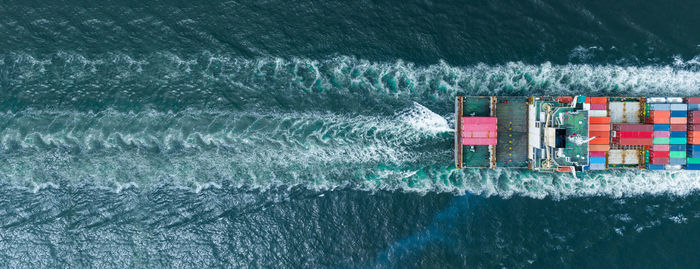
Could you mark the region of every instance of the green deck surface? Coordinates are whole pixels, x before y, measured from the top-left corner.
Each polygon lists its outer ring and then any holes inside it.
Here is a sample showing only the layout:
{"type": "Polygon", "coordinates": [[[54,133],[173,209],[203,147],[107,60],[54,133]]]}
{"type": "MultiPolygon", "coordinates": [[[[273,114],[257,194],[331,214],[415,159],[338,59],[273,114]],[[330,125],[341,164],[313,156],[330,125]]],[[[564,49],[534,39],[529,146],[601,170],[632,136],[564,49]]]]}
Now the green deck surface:
{"type": "Polygon", "coordinates": [[[496,115],[498,118],[498,143],[496,147],[496,153],[497,167],[528,168],[527,147],[528,143],[527,122],[527,97],[498,97],[498,102],[496,108],[496,115]]]}
{"type": "MultiPolygon", "coordinates": [[[[580,111],[576,113],[570,113],[572,109],[559,109],[560,113],[565,113],[564,116],[563,124],[567,131],[567,136],[566,147],[564,150],[564,156],[570,156],[571,162],[566,161],[565,158],[554,158],[559,165],[571,165],[582,164],[587,163],[588,153],[588,143],[585,143],[578,145],[568,140],[569,137],[575,134],[579,134],[587,138],[588,130],[588,118],[587,113],[580,111]]],[[[557,112],[553,116],[558,117],[557,112]]]]}
{"type": "Polygon", "coordinates": [[[480,167],[489,168],[489,155],[488,146],[484,145],[463,145],[463,167],[480,167]]]}

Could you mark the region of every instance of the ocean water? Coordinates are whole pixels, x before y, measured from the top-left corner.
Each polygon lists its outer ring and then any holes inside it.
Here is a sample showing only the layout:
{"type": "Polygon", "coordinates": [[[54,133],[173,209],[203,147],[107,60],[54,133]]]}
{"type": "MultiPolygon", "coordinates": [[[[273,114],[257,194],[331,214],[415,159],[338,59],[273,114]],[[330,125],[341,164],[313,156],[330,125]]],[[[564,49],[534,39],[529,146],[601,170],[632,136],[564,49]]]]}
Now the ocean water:
{"type": "Polygon", "coordinates": [[[617,1],[605,4],[585,1],[356,1],[110,1],[7,1],[0,2],[0,266],[10,268],[153,268],[266,267],[299,268],[463,268],[582,267],[595,268],[700,267],[700,173],[691,171],[637,171],[592,173],[584,178],[518,171],[453,169],[453,96],[458,95],[700,95],[700,1],[617,1]]]}

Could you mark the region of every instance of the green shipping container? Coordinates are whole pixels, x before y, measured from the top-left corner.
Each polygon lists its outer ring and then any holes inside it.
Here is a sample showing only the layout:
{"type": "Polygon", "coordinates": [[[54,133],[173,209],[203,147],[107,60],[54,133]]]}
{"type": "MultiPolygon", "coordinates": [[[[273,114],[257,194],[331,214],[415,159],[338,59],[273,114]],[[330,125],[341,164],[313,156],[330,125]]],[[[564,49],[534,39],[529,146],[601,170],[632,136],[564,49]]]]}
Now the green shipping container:
{"type": "Polygon", "coordinates": [[[586,96],[578,96],[577,102],[580,103],[585,103],[586,99],[586,96]]]}
{"type": "Polygon", "coordinates": [[[669,144],[670,141],[669,138],[661,137],[656,137],[654,138],[653,139],[653,144],[669,144]]]}
{"type": "Polygon", "coordinates": [[[684,151],[670,151],[670,158],[685,158],[686,156],[686,152],[684,151]]]}
{"type": "Polygon", "coordinates": [[[675,137],[677,138],[670,138],[669,144],[675,144],[673,145],[682,144],[687,144],[687,138],[679,138],[675,137]]]}
{"type": "Polygon", "coordinates": [[[700,164],[700,158],[687,158],[687,164],[700,164]]]}

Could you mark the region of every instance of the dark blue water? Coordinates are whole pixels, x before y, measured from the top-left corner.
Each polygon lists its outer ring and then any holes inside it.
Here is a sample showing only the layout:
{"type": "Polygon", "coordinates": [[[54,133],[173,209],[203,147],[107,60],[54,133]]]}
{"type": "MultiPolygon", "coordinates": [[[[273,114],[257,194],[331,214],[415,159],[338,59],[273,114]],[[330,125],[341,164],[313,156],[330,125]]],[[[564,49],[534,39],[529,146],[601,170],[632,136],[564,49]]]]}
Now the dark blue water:
{"type": "Polygon", "coordinates": [[[503,170],[452,170],[452,102],[454,95],[700,95],[700,1],[663,1],[599,3],[580,1],[483,1],[468,3],[453,1],[338,2],[284,1],[114,1],[107,3],[69,0],[65,1],[7,1],[0,4],[0,264],[12,268],[58,267],[139,268],[182,267],[470,267],[620,267],[625,268],[658,267],[690,268],[700,266],[697,246],[700,241],[700,173],[628,171],[592,174],[584,178],[503,170]]]}

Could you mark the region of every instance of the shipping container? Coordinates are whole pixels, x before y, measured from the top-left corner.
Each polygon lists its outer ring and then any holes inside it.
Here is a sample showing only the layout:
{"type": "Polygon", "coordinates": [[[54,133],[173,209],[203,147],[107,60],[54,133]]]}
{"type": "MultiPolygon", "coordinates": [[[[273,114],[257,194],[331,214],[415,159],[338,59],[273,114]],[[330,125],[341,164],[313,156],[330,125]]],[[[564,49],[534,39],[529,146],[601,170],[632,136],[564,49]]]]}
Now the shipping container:
{"type": "Polygon", "coordinates": [[[669,119],[669,123],[672,124],[687,124],[687,118],[685,117],[672,117],[669,119]]]}
{"type": "Polygon", "coordinates": [[[589,137],[606,138],[610,137],[610,132],[608,131],[592,131],[590,132],[589,133],[589,137]]]}
{"type": "Polygon", "coordinates": [[[700,117],[700,111],[689,111],[688,113],[688,117],[700,117]]]}
{"type": "Polygon", "coordinates": [[[668,97],[666,98],[668,103],[683,103],[684,101],[682,97],[668,97]]]}
{"type": "Polygon", "coordinates": [[[589,153],[589,157],[605,157],[606,155],[606,151],[590,151],[589,153]]]}
{"type": "Polygon", "coordinates": [[[653,138],[653,132],[616,132],[617,137],[624,138],[653,138]]]}
{"type": "Polygon", "coordinates": [[[496,125],[497,123],[497,117],[462,117],[462,124],[479,124],[486,125],[491,124],[496,125]]]}
{"type": "Polygon", "coordinates": [[[687,145],[687,150],[693,151],[697,151],[700,152],[700,145],[687,145]]]}
{"type": "Polygon", "coordinates": [[[656,151],[670,151],[670,145],[652,145],[651,150],[656,151]]]}
{"type": "Polygon", "coordinates": [[[649,153],[651,158],[669,158],[670,156],[670,152],[668,151],[650,151],[649,153]]]}
{"type": "Polygon", "coordinates": [[[666,103],[666,98],[664,97],[648,97],[646,101],[648,102],[646,103],[666,103]]]}
{"type": "Polygon", "coordinates": [[[687,164],[685,167],[686,170],[700,170],[700,164],[687,164]]]}
{"type": "Polygon", "coordinates": [[[669,148],[670,151],[683,151],[685,152],[687,148],[686,145],[670,145],[669,148]]]}
{"type": "Polygon", "coordinates": [[[607,110],[607,108],[606,104],[596,103],[592,103],[588,106],[590,106],[590,110],[607,110]]]}
{"type": "Polygon", "coordinates": [[[594,131],[610,131],[610,125],[604,124],[592,124],[590,125],[589,126],[589,132],[594,131]]]}
{"type": "Polygon", "coordinates": [[[588,102],[586,100],[586,96],[578,96],[576,97],[577,99],[577,103],[584,103],[588,102]]]}
{"type": "Polygon", "coordinates": [[[686,163],[686,159],[684,158],[670,158],[669,160],[669,164],[674,165],[685,165],[686,163]]]}
{"type": "Polygon", "coordinates": [[[687,127],[689,127],[685,124],[671,124],[669,130],[672,131],[687,131],[687,127]]]}
{"type": "Polygon", "coordinates": [[[496,145],[497,143],[497,138],[462,138],[462,144],[465,145],[496,145]]]}
{"type": "Polygon", "coordinates": [[[655,131],[654,130],[653,135],[654,138],[658,137],[663,138],[669,138],[670,136],[670,131],[655,131]]]}
{"type": "Polygon", "coordinates": [[[589,169],[592,170],[606,170],[606,165],[603,163],[593,163],[589,165],[589,169]]]}
{"type": "Polygon", "coordinates": [[[650,159],[649,163],[652,164],[669,164],[669,158],[650,158],[650,159]]]}
{"type": "Polygon", "coordinates": [[[669,144],[670,142],[670,138],[656,137],[654,138],[653,139],[653,144],[669,144]]]}
{"type": "Polygon", "coordinates": [[[614,140],[613,138],[613,143],[619,145],[652,145],[653,143],[653,139],[645,138],[627,138],[623,139],[619,138],[615,138],[614,140]]]}
{"type": "Polygon", "coordinates": [[[687,133],[684,131],[671,131],[670,133],[670,137],[673,138],[683,138],[687,137],[687,133]]]}
{"type": "Polygon", "coordinates": [[[682,169],[682,165],[678,165],[670,164],[669,165],[665,165],[665,169],[668,170],[680,170],[682,169]]]}
{"type": "Polygon", "coordinates": [[[610,144],[610,139],[608,138],[595,138],[590,141],[589,140],[589,144],[596,145],[610,144]]]}
{"type": "Polygon", "coordinates": [[[589,118],[590,117],[606,117],[607,115],[607,111],[605,110],[592,110],[594,109],[588,111],[589,118]]]}
{"type": "Polygon", "coordinates": [[[686,151],[670,151],[669,154],[669,158],[686,158],[686,151]]]}
{"type": "Polygon", "coordinates": [[[663,165],[647,164],[646,167],[646,169],[651,170],[665,170],[665,166],[663,165]]]}
{"type": "Polygon", "coordinates": [[[591,107],[589,103],[584,103],[583,105],[583,109],[586,110],[590,110],[591,107]]]}
{"type": "Polygon", "coordinates": [[[609,124],[610,122],[610,118],[608,117],[590,117],[589,119],[589,123],[592,124],[609,124]]]}
{"type": "Polygon", "coordinates": [[[684,111],[672,110],[671,111],[670,115],[673,119],[673,117],[687,117],[687,111],[683,110],[684,111]]]}
{"type": "Polygon", "coordinates": [[[673,111],[686,111],[687,109],[687,104],[670,104],[670,110],[673,111]]]}
{"type": "Polygon", "coordinates": [[[590,97],[590,103],[593,104],[606,104],[608,98],[606,97],[590,97]]]}
{"type": "Polygon", "coordinates": [[[687,138],[683,137],[685,138],[670,138],[669,140],[669,144],[687,144],[687,138]]]}
{"type": "Polygon", "coordinates": [[[700,164],[700,158],[687,158],[687,163],[690,164],[700,164]]]}
{"type": "Polygon", "coordinates": [[[700,124],[692,124],[687,125],[688,129],[688,131],[700,131],[700,124]]]}
{"type": "Polygon", "coordinates": [[[625,131],[634,132],[650,132],[654,130],[654,125],[644,124],[614,124],[612,128],[616,131],[627,132],[625,131]]]}
{"type": "Polygon", "coordinates": [[[691,111],[695,111],[700,110],[700,104],[688,104],[688,110],[691,111]]]}
{"type": "Polygon", "coordinates": [[[650,164],[663,164],[661,165],[669,164],[670,161],[669,158],[650,158],[649,161],[650,164]]]}
{"type": "Polygon", "coordinates": [[[651,111],[650,113],[651,119],[652,117],[655,121],[658,120],[669,118],[670,118],[670,111],[666,110],[662,110],[664,111],[651,111]]]}
{"type": "Polygon", "coordinates": [[[700,97],[686,97],[685,100],[687,104],[700,104],[700,97]]]}
{"type": "Polygon", "coordinates": [[[654,124],[653,126],[653,130],[656,131],[670,131],[670,124],[654,124]]]}
{"type": "Polygon", "coordinates": [[[700,158],[700,151],[687,151],[686,156],[688,158],[700,158]]]}
{"type": "Polygon", "coordinates": [[[588,146],[589,151],[608,151],[610,150],[610,146],[609,144],[601,145],[590,145],[589,143],[589,148],[588,146]]]}
{"type": "Polygon", "coordinates": [[[652,104],[651,103],[650,108],[652,111],[667,110],[671,110],[671,105],[669,104],[658,103],[656,104],[652,104]]]}
{"type": "Polygon", "coordinates": [[[589,161],[591,164],[596,163],[600,163],[605,164],[606,162],[606,158],[604,157],[589,157],[589,161]]]}

